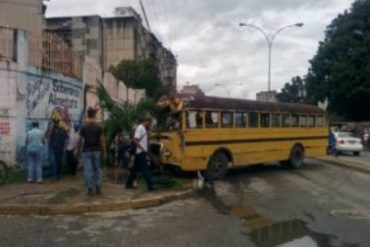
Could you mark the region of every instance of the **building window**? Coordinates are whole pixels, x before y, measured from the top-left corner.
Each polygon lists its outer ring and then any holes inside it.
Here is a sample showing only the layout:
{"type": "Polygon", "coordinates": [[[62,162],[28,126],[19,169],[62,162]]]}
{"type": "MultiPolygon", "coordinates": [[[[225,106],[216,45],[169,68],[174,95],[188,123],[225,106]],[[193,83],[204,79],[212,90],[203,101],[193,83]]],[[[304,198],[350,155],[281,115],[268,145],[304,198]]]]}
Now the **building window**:
{"type": "Polygon", "coordinates": [[[270,114],[268,113],[261,113],[260,116],[260,126],[264,128],[269,128],[270,126],[270,114]]]}
{"type": "Polygon", "coordinates": [[[187,113],[187,124],[188,128],[193,129],[199,128],[203,128],[203,117],[202,115],[203,113],[199,111],[190,111],[188,112],[187,113]]]}
{"type": "Polygon", "coordinates": [[[84,38],[86,33],[86,29],[84,28],[74,28],[76,29],[72,29],[72,38],[75,39],[80,39],[84,38]]]}
{"type": "Polygon", "coordinates": [[[87,39],[86,42],[87,49],[97,49],[98,45],[98,43],[97,39],[87,39]]]}
{"type": "Polygon", "coordinates": [[[212,112],[208,111],[205,113],[206,119],[205,117],[206,124],[206,128],[218,128],[219,126],[219,112],[212,112]]]}
{"type": "Polygon", "coordinates": [[[222,112],[222,128],[232,128],[233,126],[233,113],[231,112],[222,112]]]}
{"type": "Polygon", "coordinates": [[[252,113],[249,113],[249,119],[248,117],[249,122],[248,126],[251,128],[258,128],[258,113],[254,112],[250,112],[252,113]]]}
{"type": "Polygon", "coordinates": [[[235,114],[235,124],[236,128],[245,128],[247,123],[247,115],[246,113],[238,112],[236,113],[235,114]]]}
{"type": "Polygon", "coordinates": [[[278,128],[276,127],[281,127],[281,114],[272,114],[271,117],[271,123],[272,127],[278,128]]]}

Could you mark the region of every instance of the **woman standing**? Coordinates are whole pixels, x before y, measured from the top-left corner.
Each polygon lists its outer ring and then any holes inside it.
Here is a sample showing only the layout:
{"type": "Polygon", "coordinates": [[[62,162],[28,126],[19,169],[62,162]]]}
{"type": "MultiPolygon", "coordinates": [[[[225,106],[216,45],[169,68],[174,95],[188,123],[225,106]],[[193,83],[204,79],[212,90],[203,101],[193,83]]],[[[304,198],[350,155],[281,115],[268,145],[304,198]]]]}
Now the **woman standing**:
{"type": "Polygon", "coordinates": [[[27,146],[28,166],[28,180],[26,180],[30,183],[37,181],[37,183],[42,183],[43,179],[42,178],[42,154],[44,146],[44,133],[43,131],[39,129],[39,123],[37,122],[33,122],[32,124],[32,128],[31,130],[27,132],[27,137],[26,142],[27,146]]]}

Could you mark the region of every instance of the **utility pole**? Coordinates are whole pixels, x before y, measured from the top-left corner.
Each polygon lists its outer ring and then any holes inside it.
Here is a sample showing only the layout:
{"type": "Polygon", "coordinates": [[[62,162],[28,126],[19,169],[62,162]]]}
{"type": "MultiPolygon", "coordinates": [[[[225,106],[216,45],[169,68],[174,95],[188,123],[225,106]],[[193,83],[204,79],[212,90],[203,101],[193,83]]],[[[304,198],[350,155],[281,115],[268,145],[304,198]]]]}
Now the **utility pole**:
{"type": "Polygon", "coordinates": [[[255,29],[259,31],[264,37],[267,43],[268,47],[268,92],[272,91],[271,90],[271,71],[272,49],[274,41],[276,38],[276,36],[284,30],[289,28],[296,27],[300,28],[303,27],[304,24],[302,23],[298,23],[290,25],[285,26],[279,29],[274,33],[270,36],[267,32],[260,27],[252,24],[244,23],[239,23],[239,26],[244,27],[250,27],[255,29]]]}
{"type": "Polygon", "coordinates": [[[144,17],[148,30],[151,32],[151,30],[148,18],[147,17],[146,11],[143,3],[142,0],[139,0],[141,7],[144,17]]]}

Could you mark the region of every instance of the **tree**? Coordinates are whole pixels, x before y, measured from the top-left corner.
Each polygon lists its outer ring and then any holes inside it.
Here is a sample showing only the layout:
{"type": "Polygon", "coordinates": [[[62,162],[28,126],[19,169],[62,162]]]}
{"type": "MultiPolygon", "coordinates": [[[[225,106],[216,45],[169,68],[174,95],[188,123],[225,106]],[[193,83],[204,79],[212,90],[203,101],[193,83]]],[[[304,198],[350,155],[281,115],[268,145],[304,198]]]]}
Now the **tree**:
{"type": "Polygon", "coordinates": [[[304,80],[299,76],[295,76],[297,77],[292,78],[291,83],[287,82],[281,92],[277,94],[277,98],[282,102],[295,103],[302,103],[306,101],[305,99],[306,93],[305,94],[306,88],[305,90],[304,80]]]}
{"type": "Polygon", "coordinates": [[[306,80],[306,85],[308,101],[315,104],[319,101],[323,101],[328,98],[329,103],[328,110],[332,113],[340,115],[352,120],[370,120],[370,111],[367,109],[370,104],[370,4],[370,0],[357,0],[352,6],[350,10],[338,15],[326,29],[324,41],[320,42],[318,52],[310,62],[310,67],[306,80]]]}
{"type": "Polygon", "coordinates": [[[132,133],[135,124],[138,124],[140,120],[147,114],[155,115],[158,110],[155,101],[149,98],[141,101],[137,105],[126,103],[119,103],[115,101],[111,98],[106,90],[102,84],[97,87],[97,95],[99,99],[101,108],[106,112],[109,112],[108,117],[103,123],[103,127],[108,138],[109,143],[113,139],[116,133],[119,128],[123,128],[125,132],[132,133]]]}
{"type": "Polygon", "coordinates": [[[137,89],[145,89],[148,96],[157,99],[163,95],[168,93],[171,88],[162,85],[160,80],[158,64],[155,59],[148,59],[139,61],[125,60],[121,61],[117,66],[112,66],[109,71],[119,80],[125,82],[126,86],[137,89]]]}

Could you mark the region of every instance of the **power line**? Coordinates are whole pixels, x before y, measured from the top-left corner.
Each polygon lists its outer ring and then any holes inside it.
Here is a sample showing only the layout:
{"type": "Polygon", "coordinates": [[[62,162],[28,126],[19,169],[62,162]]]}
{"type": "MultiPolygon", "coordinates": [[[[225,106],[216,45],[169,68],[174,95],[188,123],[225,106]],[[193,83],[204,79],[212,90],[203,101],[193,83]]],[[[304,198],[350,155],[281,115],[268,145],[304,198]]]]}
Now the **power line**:
{"type": "Polygon", "coordinates": [[[139,0],[143,14],[147,25],[149,31],[151,32],[151,30],[148,18],[147,17],[147,16],[144,5],[143,4],[142,0],[139,0]]]}

